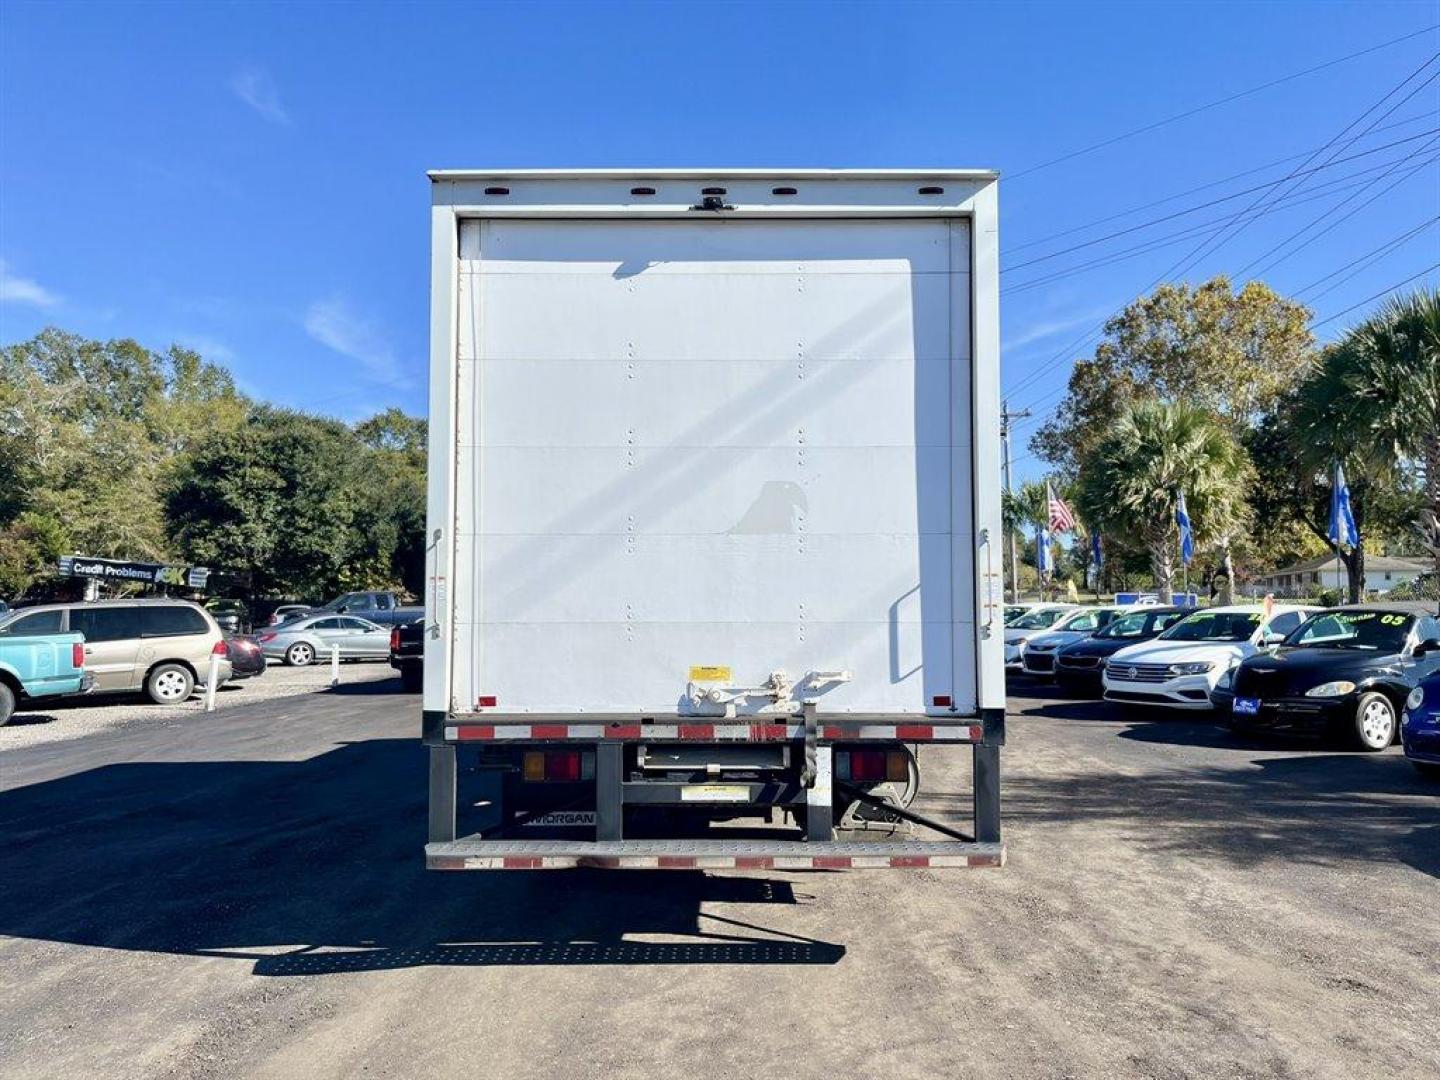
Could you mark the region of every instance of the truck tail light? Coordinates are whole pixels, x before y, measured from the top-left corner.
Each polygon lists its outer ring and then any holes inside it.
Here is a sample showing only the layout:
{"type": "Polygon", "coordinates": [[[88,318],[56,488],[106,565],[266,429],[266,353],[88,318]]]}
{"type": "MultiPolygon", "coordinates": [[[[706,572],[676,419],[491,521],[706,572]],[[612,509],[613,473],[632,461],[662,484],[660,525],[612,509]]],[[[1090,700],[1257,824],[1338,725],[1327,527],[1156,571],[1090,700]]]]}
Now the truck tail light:
{"type": "Polygon", "coordinates": [[[212,654],[222,657],[228,657],[230,654],[229,643],[223,638],[216,642],[212,649],[212,654]]]}
{"type": "Polygon", "coordinates": [[[528,782],[574,782],[593,778],[593,756],[577,751],[563,751],[532,751],[524,753],[523,764],[523,779],[528,782]]]}
{"type": "Polygon", "coordinates": [[[84,646],[82,642],[77,642],[72,644],[72,666],[78,669],[84,667],[84,646]]]}
{"type": "Polygon", "coordinates": [[[400,647],[400,632],[398,627],[391,629],[389,641],[389,647],[392,652],[398,652],[400,647]]]}
{"type": "Polygon", "coordinates": [[[857,782],[905,781],[909,780],[909,765],[907,753],[903,750],[866,749],[862,750],[839,751],[836,755],[836,771],[839,779],[857,782]]]}

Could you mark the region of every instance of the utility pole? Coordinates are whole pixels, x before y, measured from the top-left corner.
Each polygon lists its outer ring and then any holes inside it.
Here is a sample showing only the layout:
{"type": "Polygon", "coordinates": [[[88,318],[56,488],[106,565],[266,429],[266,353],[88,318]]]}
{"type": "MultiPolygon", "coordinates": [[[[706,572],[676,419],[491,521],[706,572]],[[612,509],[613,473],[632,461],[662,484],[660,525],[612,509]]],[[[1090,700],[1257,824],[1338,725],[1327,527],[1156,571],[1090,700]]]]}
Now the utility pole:
{"type": "MultiPolygon", "coordinates": [[[[1010,412],[1007,398],[1002,403],[1002,412],[1000,429],[1003,452],[1004,485],[1007,496],[1012,495],[1011,456],[1011,447],[1010,438],[1012,421],[1029,417],[1031,413],[1028,409],[1017,412],[1010,412]]],[[[1019,599],[1018,576],[1018,557],[1016,540],[1014,530],[1008,530],[1008,536],[1011,588],[1011,602],[1016,603],[1019,599]]]]}

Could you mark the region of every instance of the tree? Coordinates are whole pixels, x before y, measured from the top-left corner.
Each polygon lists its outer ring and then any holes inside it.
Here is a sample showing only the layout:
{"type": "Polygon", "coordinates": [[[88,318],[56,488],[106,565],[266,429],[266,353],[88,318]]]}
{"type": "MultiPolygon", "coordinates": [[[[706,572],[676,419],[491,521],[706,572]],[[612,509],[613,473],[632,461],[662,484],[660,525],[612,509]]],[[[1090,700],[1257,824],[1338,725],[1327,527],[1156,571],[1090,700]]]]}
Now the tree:
{"type": "Polygon", "coordinates": [[[1117,537],[1123,543],[1141,546],[1149,553],[1152,572],[1163,603],[1172,600],[1174,568],[1179,539],[1175,510],[1179,493],[1184,491],[1197,545],[1227,545],[1243,526],[1248,513],[1244,498],[1251,470],[1243,450],[1230,432],[1203,407],[1144,400],[1124,410],[1080,467],[1079,506],[1081,517],[1108,537],[1117,537]]]}
{"type": "Polygon", "coordinates": [[[1346,389],[1356,398],[1354,412],[1367,437],[1381,442],[1398,463],[1418,462],[1422,478],[1424,503],[1417,515],[1420,536],[1440,569],[1440,290],[1428,289],[1387,303],[1378,313],[1350,332],[1343,341],[1350,358],[1346,389]]]}
{"type": "Polygon", "coordinates": [[[1234,293],[1227,277],[1219,276],[1197,287],[1167,284],[1133,303],[1104,326],[1104,338],[1092,357],[1075,363],[1065,395],[1053,418],[1041,427],[1029,445],[1041,457],[1073,476],[1108,433],[1114,417],[1140,401],[1184,402],[1214,414],[1238,432],[1265,411],[1304,368],[1312,355],[1313,337],[1307,326],[1311,314],[1303,305],[1281,297],[1261,282],[1251,281],[1234,293]]]}

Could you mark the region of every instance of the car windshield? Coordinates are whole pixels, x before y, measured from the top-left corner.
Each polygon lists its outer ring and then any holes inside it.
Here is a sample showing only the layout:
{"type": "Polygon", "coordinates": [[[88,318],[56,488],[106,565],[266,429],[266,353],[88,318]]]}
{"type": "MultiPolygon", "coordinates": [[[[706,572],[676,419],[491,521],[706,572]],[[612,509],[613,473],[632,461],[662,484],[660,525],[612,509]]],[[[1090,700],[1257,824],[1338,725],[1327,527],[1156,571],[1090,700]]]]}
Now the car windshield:
{"type": "Polygon", "coordinates": [[[1068,609],[1050,609],[1046,610],[1032,611],[1007,624],[1010,628],[1023,629],[1043,629],[1051,627],[1060,617],[1066,614],[1068,609]]]}
{"type": "Polygon", "coordinates": [[[1258,608],[1254,611],[1225,612],[1203,611],[1192,614],[1171,626],[1158,636],[1161,640],[1178,641],[1226,641],[1237,642],[1247,640],[1254,632],[1262,620],[1262,612],[1258,608]]]}
{"type": "Polygon", "coordinates": [[[1133,612],[1119,616],[1108,626],[1095,635],[1100,638],[1113,639],[1136,638],[1153,633],[1158,629],[1163,629],[1181,617],[1180,612],[1152,611],[1133,612]]]}
{"type": "Polygon", "coordinates": [[[1401,651],[1414,621],[1413,617],[1399,613],[1379,612],[1331,611],[1319,613],[1303,624],[1284,641],[1287,646],[1337,648],[1392,653],[1401,651]]]}
{"type": "Polygon", "coordinates": [[[1092,609],[1078,609],[1064,614],[1062,618],[1053,625],[1052,629],[1056,631],[1093,631],[1097,628],[1100,617],[1100,613],[1092,609]]]}

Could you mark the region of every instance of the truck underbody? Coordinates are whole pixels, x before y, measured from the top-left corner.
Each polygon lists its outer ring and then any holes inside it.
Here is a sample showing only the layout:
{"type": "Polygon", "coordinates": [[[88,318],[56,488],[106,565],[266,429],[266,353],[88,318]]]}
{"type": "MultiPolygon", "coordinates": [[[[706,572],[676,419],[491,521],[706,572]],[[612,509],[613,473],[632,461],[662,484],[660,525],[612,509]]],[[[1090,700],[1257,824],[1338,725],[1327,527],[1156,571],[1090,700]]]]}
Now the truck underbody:
{"type": "Polygon", "coordinates": [[[425,716],[430,758],[427,868],[442,870],[564,869],[577,867],[655,869],[819,869],[995,867],[1004,863],[999,816],[999,749],[1004,739],[1004,712],[988,712],[979,721],[847,716],[842,722],[825,721],[808,705],[799,718],[768,718],[762,723],[715,723],[660,717],[594,717],[579,725],[572,716],[425,716]],[[973,824],[969,832],[909,809],[920,781],[919,747],[933,753],[968,744],[973,754],[973,824]]]}

